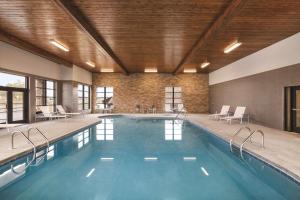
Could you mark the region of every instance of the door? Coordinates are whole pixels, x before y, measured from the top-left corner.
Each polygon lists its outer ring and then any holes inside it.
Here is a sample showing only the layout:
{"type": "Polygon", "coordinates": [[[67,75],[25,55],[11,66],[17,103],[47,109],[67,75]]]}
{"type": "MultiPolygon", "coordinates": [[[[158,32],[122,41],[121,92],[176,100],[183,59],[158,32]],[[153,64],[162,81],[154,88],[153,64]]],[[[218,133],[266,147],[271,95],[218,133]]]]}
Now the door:
{"type": "Polygon", "coordinates": [[[27,122],[27,118],[26,114],[27,112],[27,108],[26,106],[28,101],[27,100],[27,90],[9,89],[5,90],[0,90],[0,123],[23,123],[27,122]]]}
{"type": "Polygon", "coordinates": [[[292,87],[291,94],[291,127],[292,131],[300,133],[300,86],[295,86],[297,87],[292,87]]]}
{"type": "Polygon", "coordinates": [[[7,121],[7,91],[1,91],[0,89],[0,123],[6,123],[7,121]]]}
{"type": "Polygon", "coordinates": [[[12,116],[11,117],[11,121],[12,123],[17,122],[24,122],[25,120],[24,104],[25,100],[25,96],[24,92],[20,91],[12,91],[12,110],[10,111],[12,116]]]}

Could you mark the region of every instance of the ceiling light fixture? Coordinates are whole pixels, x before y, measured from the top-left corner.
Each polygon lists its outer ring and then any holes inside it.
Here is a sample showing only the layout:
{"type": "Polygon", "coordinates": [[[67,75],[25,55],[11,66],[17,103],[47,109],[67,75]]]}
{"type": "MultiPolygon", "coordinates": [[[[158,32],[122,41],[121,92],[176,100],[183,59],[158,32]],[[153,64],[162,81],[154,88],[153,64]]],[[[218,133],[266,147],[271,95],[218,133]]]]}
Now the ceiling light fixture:
{"type": "Polygon", "coordinates": [[[202,69],[207,67],[207,66],[211,64],[206,60],[199,66],[202,68],[202,69]]]}
{"type": "Polygon", "coordinates": [[[95,67],[95,63],[91,62],[92,61],[87,61],[86,64],[89,65],[89,66],[94,68],[95,67]]]}
{"type": "Polygon", "coordinates": [[[102,70],[101,68],[101,72],[110,73],[110,72],[114,72],[114,70],[112,69],[107,68],[103,68],[102,70]]]}
{"type": "Polygon", "coordinates": [[[188,69],[184,69],[184,73],[197,73],[197,69],[195,68],[192,68],[188,69]]]}
{"type": "Polygon", "coordinates": [[[144,72],[149,73],[156,73],[157,72],[157,68],[145,68],[144,72]]]}
{"type": "Polygon", "coordinates": [[[68,52],[69,50],[69,49],[59,42],[53,39],[49,41],[51,44],[59,48],[64,51],[68,52]]]}
{"type": "Polygon", "coordinates": [[[234,42],[229,45],[224,49],[224,53],[227,53],[225,54],[229,53],[241,45],[242,43],[237,40],[234,41],[234,42]]]}

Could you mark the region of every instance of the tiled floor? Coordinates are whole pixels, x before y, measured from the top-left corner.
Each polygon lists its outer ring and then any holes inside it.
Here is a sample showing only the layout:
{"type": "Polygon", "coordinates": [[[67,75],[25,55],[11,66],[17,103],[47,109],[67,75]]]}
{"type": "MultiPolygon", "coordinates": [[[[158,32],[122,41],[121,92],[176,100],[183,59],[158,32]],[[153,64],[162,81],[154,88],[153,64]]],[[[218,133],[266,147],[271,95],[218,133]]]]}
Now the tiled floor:
{"type": "MultiPolygon", "coordinates": [[[[248,143],[244,146],[247,150],[261,157],[265,160],[274,164],[289,173],[300,181],[300,134],[286,132],[270,128],[255,124],[247,124],[252,130],[261,129],[265,134],[265,148],[263,149],[259,146],[260,138],[258,134],[254,138],[254,143],[248,143]]],[[[91,115],[88,115],[84,118],[65,119],[38,123],[30,125],[31,126],[39,127],[41,129],[46,132],[47,137],[51,140],[56,140],[75,131],[100,121],[99,117],[98,119],[99,114],[95,114],[91,115]]],[[[204,114],[191,114],[187,116],[190,121],[207,129],[226,140],[229,141],[235,131],[246,124],[242,125],[236,123],[230,125],[223,121],[216,121],[208,119],[208,116],[204,114]]],[[[21,136],[16,136],[16,143],[17,149],[11,149],[11,137],[6,130],[0,130],[0,164],[20,155],[30,151],[31,146],[25,142],[21,136]]],[[[129,115],[139,117],[169,117],[175,115],[158,114],[154,115],[150,114],[127,114],[129,115]]],[[[32,136],[34,142],[40,145],[44,143],[43,139],[37,135],[32,136]]],[[[237,137],[237,142],[241,142],[242,138],[247,136],[247,132],[240,135],[243,137],[237,137]]],[[[20,128],[22,129],[26,129],[28,125],[20,128]]]]}

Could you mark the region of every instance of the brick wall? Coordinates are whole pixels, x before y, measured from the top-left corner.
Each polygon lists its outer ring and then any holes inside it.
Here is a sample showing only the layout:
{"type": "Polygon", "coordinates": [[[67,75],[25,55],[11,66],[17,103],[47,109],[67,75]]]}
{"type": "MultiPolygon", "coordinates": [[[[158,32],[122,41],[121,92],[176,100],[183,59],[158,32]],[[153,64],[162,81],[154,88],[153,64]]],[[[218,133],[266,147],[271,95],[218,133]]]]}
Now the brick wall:
{"type": "Polygon", "coordinates": [[[110,86],[114,88],[114,100],[115,112],[126,113],[135,112],[135,105],[139,104],[148,107],[154,104],[157,108],[157,112],[164,112],[164,95],[165,87],[170,86],[178,86],[182,87],[183,103],[189,113],[201,113],[208,112],[208,98],[209,94],[208,79],[208,75],[204,74],[182,74],[174,76],[170,74],[146,74],[140,73],[132,74],[129,76],[117,73],[109,73],[103,74],[93,74],[93,81],[92,94],[93,101],[92,108],[95,108],[95,93],[97,87],[110,86]]]}

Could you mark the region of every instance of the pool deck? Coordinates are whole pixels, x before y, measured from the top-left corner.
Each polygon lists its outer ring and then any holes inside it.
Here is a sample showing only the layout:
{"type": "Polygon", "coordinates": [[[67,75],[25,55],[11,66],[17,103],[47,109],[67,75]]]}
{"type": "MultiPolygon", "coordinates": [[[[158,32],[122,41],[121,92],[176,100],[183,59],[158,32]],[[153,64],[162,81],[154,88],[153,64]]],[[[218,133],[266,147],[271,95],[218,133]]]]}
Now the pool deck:
{"type": "MultiPolygon", "coordinates": [[[[81,129],[100,122],[101,119],[92,115],[84,115],[86,116],[81,116],[74,118],[63,119],[46,121],[37,122],[37,123],[28,124],[14,128],[11,128],[9,134],[6,129],[0,129],[0,165],[16,158],[22,155],[24,155],[32,151],[32,147],[21,134],[16,134],[15,140],[15,149],[11,149],[11,136],[13,131],[19,129],[25,133],[28,127],[36,127],[40,129],[45,135],[49,140],[50,142],[54,142],[63,138],[81,129]]],[[[34,130],[30,136],[30,138],[38,148],[46,145],[45,140],[38,134],[34,134],[34,130]]]]}
{"type": "MultiPolygon", "coordinates": [[[[267,162],[275,166],[282,171],[290,175],[300,182],[300,134],[288,132],[266,127],[256,124],[241,124],[234,122],[230,125],[223,121],[217,121],[209,119],[207,114],[188,114],[188,120],[195,124],[200,126],[214,133],[228,142],[233,135],[235,131],[244,126],[248,126],[253,130],[259,129],[263,131],[265,135],[265,148],[260,148],[260,143],[261,139],[259,134],[255,135],[254,138],[253,143],[246,143],[244,148],[267,162]]],[[[40,122],[19,127],[20,130],[26,130],[30,126],[40,128],[52,142],[59,140],[81,129],[101,121],[102,120],[97,117],[105,115],[97,114],[91,114],[84,117],[80,117],[69,119],[65,119],[40,122]]],[[[31,151],[31,147],[19,134],[15,139],[16,148],[11,150],[11,133],[6,132],[5,128],[0,131],[0,164],[7,162],[27,153],[31,151]]],[[[175,117],[171,114],[122,114],[134,117],[175,117]]],[[[37,134],[32,134],[31,138],[38,147],[45,145],[44,140],[37,134]]],[[[243,138],[247,137],[247,133],[246,131],[236,138],[236,143],[240,143],[243,138]]]]}

